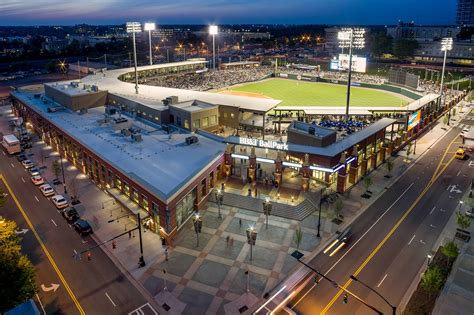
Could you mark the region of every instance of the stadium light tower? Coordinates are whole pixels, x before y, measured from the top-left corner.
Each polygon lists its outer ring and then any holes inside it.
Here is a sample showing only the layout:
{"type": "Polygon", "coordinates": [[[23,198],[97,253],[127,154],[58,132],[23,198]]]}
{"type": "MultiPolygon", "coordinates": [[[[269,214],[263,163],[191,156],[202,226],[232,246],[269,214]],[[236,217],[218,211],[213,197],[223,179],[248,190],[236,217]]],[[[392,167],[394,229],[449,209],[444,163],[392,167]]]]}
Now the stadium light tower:
{"type": "Polygon", "coordinates": [[[144,26],[144,30],[149,32],[149,57],[150,65],[152,65],[153,64],[152,51],[151,32],[153,31],[157,28],[156,27],[155,23],[145,23],[144,26]]]}
{"type": "Polygon", "coordinates": [[[215,45],[215,37],[218,33],[218,26],[216,25],[210,25],[209,28],[209,34],[212,35],[213,47],[213,68],[214,72],[216,68],[216,62],[215,45]]]}
{"type": "Polygon", "coordinates": [[[449,37],[450,38],[443,38],[441,42],[441,51],[444,51],[443,65],[442,67],[441,86],[440,84],[441,92],[441,98],[443,102],[443,107],[445,103],[445,99],[443,99],[444,90],[443,88],[444,82],[445,66],[446,62],[447,52],[448,51],[452,50],[453,44],[453,39],[449,37]]]}
{"type": "Polygon", "coordinates": [[[134,60],[135,78],[135,86],[136,94],[138,94],[138,80],[137,65],[136,44],[136,38],[135,34],[141,32],[141,24],[138,22],[128,22],[127,21],[126,26],[127,33],[132,33],[133,43],[134,60]]]}
{"type": "Polygon", "coordinates": [[[353,49],[360,49],[364,48],[365,42],[364,36],[365,34],[365,29],[359,28],[344,28],[338,32],[339,48],[349,48],[349,54],[348,77],[347,87],[346,108],[346,112],[345,116],[346,120],[349,120],[349,115],[350,93],[351,84],[352,64],[352,53],[353,49]]]}

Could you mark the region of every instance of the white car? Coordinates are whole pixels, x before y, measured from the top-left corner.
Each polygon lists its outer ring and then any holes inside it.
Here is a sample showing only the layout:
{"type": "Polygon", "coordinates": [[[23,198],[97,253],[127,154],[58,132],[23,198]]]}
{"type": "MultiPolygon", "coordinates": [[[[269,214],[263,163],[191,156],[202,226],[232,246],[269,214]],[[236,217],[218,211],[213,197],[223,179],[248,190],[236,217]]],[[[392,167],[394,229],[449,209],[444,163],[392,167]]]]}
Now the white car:
{"type": "Polygon", "coordinates": [[[61,195],[56,195],[51,198],[51,199],[54,204],[57,207],[55,208],[61,209],[65,208],[69,206],[67,200],[61,195]]]}
{"type": "Polygon", "coordinates": [[[43,195],[47,197],[48,196],[54,195],[55,193],[54,189],[48,184],[44,184],[39,187],[43,195]]]}
{"type": "Polygon", "coordinates": [[[34,164],[31,160],[27,159],[27,160],[22,161],[22,165],[23,165],[25,169],[29,169],[33,167],[34,165],[34,164]]]}
{"type": "Polygon", "coordinates": [[[35,175],[31,177],[31,181],[32,181],[34,185],[39,186],[37,185],[42,185],[44,184],[44,180],[41,176],[37,175],[35,175]]]}

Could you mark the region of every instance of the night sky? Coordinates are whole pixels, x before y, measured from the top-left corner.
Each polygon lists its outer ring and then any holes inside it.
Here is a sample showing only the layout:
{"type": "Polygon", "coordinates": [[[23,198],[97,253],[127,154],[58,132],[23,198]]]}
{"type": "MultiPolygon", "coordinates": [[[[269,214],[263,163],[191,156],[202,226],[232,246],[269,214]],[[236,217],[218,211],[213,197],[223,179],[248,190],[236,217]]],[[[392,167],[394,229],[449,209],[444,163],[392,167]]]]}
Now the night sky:
{"type": "Polygon", "coordinates": [[[165,0],[11,0],[0,0],[0,25],[71,25],[79,23],[100,24],[119,24],[129,20],[144,21],[154,21],[160,24],[206,24],[210,23],[231,24],[250,24],[254,23],[279,24],[396,24],[398,20],[409,21],[413,20],[418,24],[454,24],[455,18],[456,0],[314,0],[165,0]]]}

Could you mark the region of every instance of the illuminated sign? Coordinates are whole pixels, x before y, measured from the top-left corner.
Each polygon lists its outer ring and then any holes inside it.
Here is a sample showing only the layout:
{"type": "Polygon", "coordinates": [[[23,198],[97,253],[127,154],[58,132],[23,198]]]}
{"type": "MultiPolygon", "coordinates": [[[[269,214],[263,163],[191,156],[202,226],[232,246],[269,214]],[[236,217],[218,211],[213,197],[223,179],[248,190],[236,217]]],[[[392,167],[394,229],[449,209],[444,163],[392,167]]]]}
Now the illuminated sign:
{"type": "Polygon", "coordinates": [[[417,111],[413,113],[409,116],[408,123],[408,130],[410,130],[415,127],[420,123],[421,113],[421,111],[417,111]]]}
{"type": "MultiPolygon", "coordinates": [[[[365,73],[366,71],[366,67],[367,61],[365,57],[360,57],[356,55],[352,55],[352,71],[360,72],[365,73]]],[[[345,54],[339,54],[339,58],[338,60],[339,66],[339,70],[347,70],[349,66],[349,55],[345,54]]]]}
{"type": "Polygon", "coordinates": [[[239,144],[242,145],[246,145],[264,148],[272,149],[288,151],[288,146],[286,143],[278,142],[270,140],[265,140],[249,138],[239,138],[239,144]]]}

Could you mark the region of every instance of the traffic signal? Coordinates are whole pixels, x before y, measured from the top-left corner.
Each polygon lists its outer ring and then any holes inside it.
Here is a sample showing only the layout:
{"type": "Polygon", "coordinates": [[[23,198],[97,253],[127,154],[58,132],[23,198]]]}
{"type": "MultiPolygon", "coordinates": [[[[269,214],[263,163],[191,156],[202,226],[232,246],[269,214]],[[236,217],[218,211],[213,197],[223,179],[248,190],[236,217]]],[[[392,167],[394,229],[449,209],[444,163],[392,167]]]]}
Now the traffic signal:
{"type": "Polygon", "coordinates": [[[348,302],[348,294],[344,294],[343,299],[343,304],[347,304],[348,302]]]}

